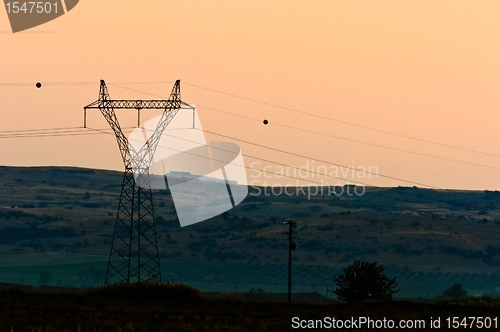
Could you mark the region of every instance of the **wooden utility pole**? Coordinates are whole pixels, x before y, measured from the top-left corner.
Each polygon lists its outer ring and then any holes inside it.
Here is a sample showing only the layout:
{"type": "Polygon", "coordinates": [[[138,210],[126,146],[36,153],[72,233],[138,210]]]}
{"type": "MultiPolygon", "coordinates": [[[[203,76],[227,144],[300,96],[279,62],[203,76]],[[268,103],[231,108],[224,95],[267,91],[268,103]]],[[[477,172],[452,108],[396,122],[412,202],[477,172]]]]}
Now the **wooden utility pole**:
{"type": "Polygon", "coordinates": [[[285,225],[287,224],[289,227],[288,233],[289,237],[289,249],[288,270],[288,303],[291,303],[291,286],[292,282],[291,277],[292,257],[292,250],[296,250],[296,246],[295,245],[292,241],[292,225],[295,224],[291,221],[289,221],[282,223],[285,225]]]}

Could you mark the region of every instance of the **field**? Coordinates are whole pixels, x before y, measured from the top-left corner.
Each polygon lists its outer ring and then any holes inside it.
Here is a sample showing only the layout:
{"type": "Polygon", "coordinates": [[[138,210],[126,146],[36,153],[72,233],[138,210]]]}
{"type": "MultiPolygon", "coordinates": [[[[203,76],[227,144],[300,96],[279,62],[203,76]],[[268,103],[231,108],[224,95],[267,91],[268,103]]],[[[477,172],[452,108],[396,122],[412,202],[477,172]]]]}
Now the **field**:
{"type": "Polygon", "coordinates": [[[356,330],[365,331],[374,330],[387,331],[392,325],[396,327],[410,326],[419,331],[436,330],[439,322],[440,328],[446,329],[453,324],[457,326],[456,330],[477,330],[481,323],[482,329],[492,330],[498,328],[498,316],[499,299],[487,297],[477,298],[468,298],[457,301],[446,300],[422,303],[403,301],[358,304],[301,302],[289,304],[282,301],[251,298],[247,296],[204,296],[194,289],[181,284],[166,284],[162,285],[124,285],[78,291],[74,290],[26,290],[15,288],[0,289],[0,331],[283,331],[294,330],[293,326],[312,327],[328,327],[334,317],[338,324],[350,324],[354,320],[359,320],[356,330]],[[482,316],[477,320],[471,320],[471,316],[482,316]]]}

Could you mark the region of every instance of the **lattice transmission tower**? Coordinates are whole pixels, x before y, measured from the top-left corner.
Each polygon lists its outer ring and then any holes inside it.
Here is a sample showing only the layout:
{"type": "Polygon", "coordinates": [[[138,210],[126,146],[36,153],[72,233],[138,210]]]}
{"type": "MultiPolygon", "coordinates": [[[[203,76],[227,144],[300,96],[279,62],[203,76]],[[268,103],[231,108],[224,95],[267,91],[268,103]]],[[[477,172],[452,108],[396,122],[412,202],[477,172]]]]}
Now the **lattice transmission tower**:
{"type": "Polygon", "coordinates": [[[105,285],[121,282],[129,283],[134,282],[162,281],[152,196],[149,174],[149,169],[155,151],[162,134],[165,129],[183,105],[189,105],[181,101],[180,88],[180,79],[175,82],[168,100],[111,100],[105,82],[101,80],[98,100],[84,107],[84,127],[86,127],[86,110],[91,109],[99,109],[112,129],[116,137],[125,168],[115,226],[106,275],[105,285]],[[138,113],[138,127],[140,123],[140,109],[164,109],[155,131],[138,151],[131,145],[121,129],[115,113],[115,109],[136,109],[138,113]]]}

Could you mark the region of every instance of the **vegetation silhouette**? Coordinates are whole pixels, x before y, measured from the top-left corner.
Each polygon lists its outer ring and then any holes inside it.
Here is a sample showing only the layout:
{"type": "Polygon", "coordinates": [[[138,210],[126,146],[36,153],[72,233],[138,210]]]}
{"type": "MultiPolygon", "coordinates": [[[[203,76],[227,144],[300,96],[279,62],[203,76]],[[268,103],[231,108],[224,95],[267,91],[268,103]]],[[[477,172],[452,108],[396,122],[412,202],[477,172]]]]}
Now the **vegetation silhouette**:
{"type": "Polygon", "coordinates": [[[384,273],[383,267],[376,262],[370,262],[366,261],[354,260],[354,263],[344,268],[342,274],[332,278],[338,287],[331,292],[337,295],[339,300],[347,302],[362,302],[368,300],[374,300],[383,301],[392,300],[392,295],[398,292],[396,278],[388,278],[384,273]]]}
{"type": "Polygon", "coordinates": [[[41,271],[39,274],[39,285],[42,286],[47,285],[51,285],[53,280],[53,276],[51,272],[49,271],[41,271]]]}
{"type": "Polygon", "coordinates": [[[103,287],[92,288],[87,288],[86,291],[88,295],[104,296],[111,298],[120,298],[125,297],[130,300],[131,299],[167,300],[193,300],[200,299],[200,291],[196,288],[194,288],[185,284],[168,281],[164,283],[155,282],[135,283],[119,283],[103,287]]]}
{"type": "Polygon", "coordinates": [[[366,302],[355,306],[335,301],[324,303],[316,303],[308,301],[293,301],[291,305],[284,300],[261,299],[242,296],[234,296],[234,293],[207,295],[201,294],[197,289],[183,284],[168,282],[167,283],[117,284],[106,287],[89,288],[84,290],[48,287],[40,288],[3,285],[0,289],[0,331],[100,331],[104,332],[129,331],[283,331],[290,330],[290,317],[304,317],[308,319],[320,320],[334,313],[340,319],[365,316],[376,317],[387,317],[396,321],[412,319],[428,320],[430,311],[434,317],[469,316],[472,310],[478,310],[485,317],[497,317],[500,306],[500,298],[488,297],[471,297],[456,299],[447,298],[434,302],[387,301],[383,304],[366,302]]]}
{"type": "Polygon", "coordinates": [[[102,285],[104,282],[105,275],[105,271],[97,269],[91,265],[87,264],[83,269],[81,269],[79,274],[80,286],[82,288],[86,288],[91,286],[102,285]]]}
{"type": "Polygon", "coordinates": [[[444,291],[442,292],[442,296],[445,297],[454,298],[458,298],[467,297],[468,295],[467,291],[466,290],[462,288],[462,284],[456,283],[455,284],[444,291]]]}
{"type": "Polygon", "coordinates": [[[264,298],[266,294],[262,288],[260,287],[255,288],[252,286],[249,291],[245,293],[246,296],[252,298],[264,298]]]}

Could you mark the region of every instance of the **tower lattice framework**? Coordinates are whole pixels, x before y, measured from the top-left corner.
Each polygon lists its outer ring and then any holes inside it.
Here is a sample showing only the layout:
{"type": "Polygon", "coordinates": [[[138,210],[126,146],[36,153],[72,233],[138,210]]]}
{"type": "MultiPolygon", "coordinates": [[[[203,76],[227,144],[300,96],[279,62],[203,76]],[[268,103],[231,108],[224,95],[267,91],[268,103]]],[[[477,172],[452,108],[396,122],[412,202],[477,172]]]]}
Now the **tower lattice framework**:
{"type": "Polygon", "coordinates": [[[101,80],[98,100],[84,107],[86,128],[86,110],[91,109],[99,109],[115,134],[125,168],[111,247],[105,281],[105,285],[122,282],[130,283],[135,282],[162,281],[152,195],[149,174],[149,168],[155,151],[162,134],[165,129],[184,103],[181,100],[179,79],[175,82],[168,100],[111,100],[105,82],[101,80]],[[154,132],[138,151],[131,146],[127,138],[122,131],[115,113],[115,109],[135,109],[139,112],[143,109],[163,109],[163,113],[154,132]]]}

